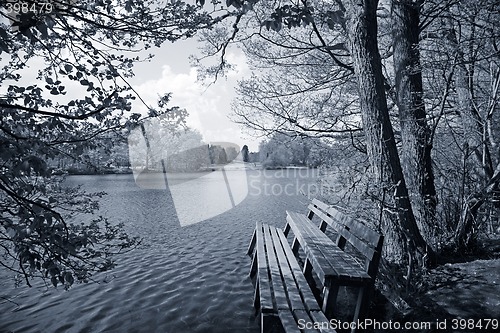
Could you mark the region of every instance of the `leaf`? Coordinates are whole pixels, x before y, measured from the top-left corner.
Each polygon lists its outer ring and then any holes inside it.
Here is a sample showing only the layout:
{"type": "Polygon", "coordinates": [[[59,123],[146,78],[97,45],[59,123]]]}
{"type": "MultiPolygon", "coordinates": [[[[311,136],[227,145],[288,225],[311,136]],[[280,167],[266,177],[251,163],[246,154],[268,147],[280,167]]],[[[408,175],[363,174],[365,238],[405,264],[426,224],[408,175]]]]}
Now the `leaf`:
{"type": "Polygon", "coordinates": [[[282,23],[278,21],[274,21],[272,24],[271,28],[275,31],[278,32],[280,31],[282,27],[282,23]]]}
{"type": "Polygon", "coordinates": [[[8,40],[8,35],[5,29],[1,27],[0,28],[0,37],[5,40],[8,40]]]}
{"type": "Polygon", "coordinates": [[[72,272],[65,272],[64,274],[64,278],[66,282],[70,285],[72,285],[74,283],[74,279],[72,274],[70,273],[72,272]]]}
{"type": "Polygon", "coordinates": [[[89,85],[89,81],[85,79],[84,79],[80,81],[80,84],[85,86],[88,85],[89,85]]]}
{"type": "Polygon", "coordinates": [[[342,26],[343,27],[345,27],[345,20],[344,13],[340,10],[336,10],[338,11],[328,11],[327,14],[328,20],[327,18],[327,23],[330,29],[334,29],[335,25],[338,24],[342,26]]]}
{"type": "Polygon", "coordinates": [[[72,71],[73,67],[73,66],[69,64],[65,64],[64,67],[65,71],[69,73],[70,72],[72,71]]]}
{"type": "Polygon", "coordinates": [[[52,276],[51,279],[51,281],[54,287],[57,287],[58,281],[57,277],[56,276],[52,276]]]}
{"type": "Polygon", "coordinates": [[[130,1],[130,0],[126,2],[125,5],[125,10],[130,13],[132,11],[133,7],[133,1],[130,1]]]}
{"type": "Polygon", "coordinates": [[[273,21],[267,20],[263,22],[262,25],[266,27],[268,31],[270,30],[271,26],[273,23],[273,21]]]}
{"type": "Polygon", "coordinates": [[[36,27],[37,30],[40,31],[41,35],[43,39],[48,39],[48,32],[47,27],[42,20],[36,27]]]}

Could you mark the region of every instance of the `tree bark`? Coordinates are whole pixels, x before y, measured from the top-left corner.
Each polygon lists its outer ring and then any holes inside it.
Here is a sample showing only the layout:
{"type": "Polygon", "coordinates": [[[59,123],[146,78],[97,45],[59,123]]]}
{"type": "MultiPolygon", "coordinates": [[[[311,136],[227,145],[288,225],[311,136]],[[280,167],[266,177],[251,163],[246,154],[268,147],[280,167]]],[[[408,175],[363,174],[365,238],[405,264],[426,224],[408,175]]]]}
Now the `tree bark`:
{"type": "Polygon", "coordinates": [[[422,265],[434,259],[434,253],[423,238],[418,229],[411,206],[402,170],[387,106],[382,69],[382,64],[377,42],[377,20],[376,13],[378,0],[349,0],[346,15],[348,22],[348,36],[354,68],[357,79],[364,132],[366,137],[367,151],[375,181],[381,184],[383,190],[388,194],[382,228],[385,234],[384,249],[386,256],[390,261],[402,264],[415,259],[422,265]]]}
{"type": "Polygon", "coordinates": [[[430,137],[430,129],[427,123],[425,105],[423,99],[423,88],[419,49],[419,29],[420,1],[408,0],[394,0],[392,4],[394,61],[397,104],[398,107],[402,141],[401,160],[408,189],[417,224],[427,242],[433,243],[437,232],[436,227],[436,209],[437,201],[431,155],[432,147],[430,137]]]}

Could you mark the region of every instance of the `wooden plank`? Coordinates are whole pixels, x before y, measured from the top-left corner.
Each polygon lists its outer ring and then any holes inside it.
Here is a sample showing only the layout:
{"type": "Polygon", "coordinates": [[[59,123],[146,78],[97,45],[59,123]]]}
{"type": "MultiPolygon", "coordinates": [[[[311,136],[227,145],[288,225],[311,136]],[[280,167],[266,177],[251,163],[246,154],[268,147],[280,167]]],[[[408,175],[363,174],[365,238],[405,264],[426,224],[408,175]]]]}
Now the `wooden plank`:
{"type": "MultiPolygon", "coordinates": [[[[277,231],[281,232],[282,231],[275,228],[271,228],[271,234],[272,238],[282,276],[290,304],[291,311],[296,310],[305,309],[305,306],[302,300],[301,295],[295,281],[294,276],[290,268],[288,258],[287,258],[283,248],[284,246],[289,247],[288,243],[282,244],[279,237],[277,231]]],[[[292,260],[296,260],[293,256],[292,260]]]]}
{"type": "Polygon", "coordinates": [[[311,319],[312,317],[313,322],[320,323],[328,323],[328,325],[321,325],[318,330],[322,333],[337,333],[337,331],[331,327],[330,323],[324,314],[320,311],[311,311],[310,313],[311,319]]]}
{"type": "Polygon", "coordinates": [[[366,279],[368,275],[365,270],[351,255],[347,254],[338,248],[329,237],[323,233],[310,222],[305,215],[292,212],[287,212],[287,220],[293,230],[307,257],[311,262],[317,275],[325,283],[326,279],[333,278],[339,281],[348,281],[352,279],[361,281],[366,279]]]}
{"type": "Polygon", "coordinates": [[[342,229],[337,232],[343,237],[352,245],[364,256],[370,260],[372,260],[376,252],[375,248],[372,247],[365,243],[349,230],[345,229],[342,229]]]}
{"type": "Polygon", "coordinates": [[[307,282],[297,261],[294,256],[292,251],[289,246],[285,246],[287,242],[285,235],[278,229],[277,233],[280,240],[283,245],[283,249],[288,260],[290,268],[293,274],[300,293],[302,297],[304,303],[307,310],[320,310],[320,307],[315,298],[307,282]]]}
{"type": "Polygon", "coordinates": [[[311,208],[316,210],[314,213],[329,225],[334,228],[335,231],[343,237],[350,243],[362,254],[370,260],[372,260],[377,251],[376,246],[379,246],[381,235],[359,223],[352,222],[348,217],[342,218],[345,220],[341,223],[337,220],[320,211],[315,207],[311,208]],[[343,226],[348,226],[348,230],[343,226]]]}
{"type": "Polygon", "coordinates": [[[359,237],[364,240],[373,247],[377,245],[381,236],[381,234],[359,222],[352,219],[348,216],[340,212],[333,207],[329,207],[326,211],[326,213],[332,216],[334,211],[340,213],[341,217],[337,219],[339,224],[340,223],[346,226],[355,234],[359,237]]]}
{"type": "Polygon", "coordinates": [[[254,276],[257,271],[257,255],[254,255],[251,261],[251,266],[249,275],[252,280],[253,280],[254,276]]]}
{"type": "MultiPolygon", "coordinates": [[[[305,253],[308,258],[309,258],[315,269],[316,274],[320,277],[321,280],[324,280],[325,275],[333,274],[335,272],[331,272],[329,266],[323,257],[320,251],[314,245],[315,240],[310,234],[304,224],[305,223],[297,223],[296,220],[298,220],[297,216],[301,214],[291,212],[287,212],[287,218],[288,224],[293,230],[295,236],[305,253]]],[[[312,223],[307,218],[307,224],[312,223]]]]}
{"type": "Polygon", "coordinates": [[[278,313],[283,329],[286,333],[301,333],[301,332],[298,327],[298,325],[290,309],[283,309],[278,311],[278,313]]]}
{"type": "Polygon", "coordinates": [[[343,229],[338,230],[338,234],[342,237],[354,247],[361,254],[370,261],[373,260],[376,255],[379,251],[374,247],[369,244],[364,240],[359,237],[351,230],[343,228],[343,229]]]}
{"type": "Polygon", "coordinates": [[[338,273],[337,276],[329,276],[339,281],[361,281],[370,280],[370,277],[362,265],[355,260],[352,256],[334,248],[326,247],[322,250],[325,256],[329,263],[334,269],[338,273]]]}
{"type": "Polygon", "coordinates": [[[305,232],[309,235],[310,239],[305,239],[303,243],[307,244],[304,252],[309,252],[322,267],[316,267],[314,268],[323,270],[326,276],[345,276],[349,274],[344,265],[348,265],[350,264],[341,258],[350,258],[350,256],[346,254],[335,245],[332,240],[318,229],[314,227],[311,223],[307,223],[307,218],[302,214],[295,214],[292,219],[296,219],[296,225],[300,225],[303,228],[298,232],[305,232]],[[340,264],[330,260],[330,255],[341,259],[340,264]],[[325,269],[325,265],[329,265],[330,267],[325,269]]]}
{"type": "Polygon", "coordinates": [[[312,200],[312,204],[325,211],[329,208],[330,208],[330,205],[328,205],[325,203],[315,198],[312,200]]]}
{"type": "Polygon", "coordinates": [[[319,217],[322,221],[326,221],[325,222],[336,230],[337,230],[343,226],[339,223],[335,217],[330,216],[325,212],[321,210],[317,207],[311,204],[308,208],[315,213],[315,215],[319,217]]]}
{"type": "MultiPolygon", "coordinates": [[[[318,256],[320,255],[326,258],[323,252],[323,248],[330,248],[333,250],[338,250],[339,252],[343,252],[336,247],[332,240],[318,229],[313,226],[312,224],[308,223],[306,218],[303,214],[298,214],[292,217],[292,218],[296,220],[296,224],[301,226],[299,232],[308,234],[308,237],[305,241],[307,247],[311,249],[311,254],[318,256]]],[[[305,252],[307,252],[307,248],[305,252]]]]}
{"type": "Polygon", "coordinates": [[[258,223],[256,229],[256,242],[257,248],[256,252],[257,258],[257,269],[258,275],[257,275],[259,290],[259,300],[260,308],[261,312],[273,312],[274,308],[272,299],[272,295],[270,283],[268,275],[268,267],[265,250],[263,229],[265,225],[264,226],[258,223]]]}
{"type": "Polygon", "coordinates": [[[342,224],[350,228],[352,232],[360,238],[366,241],[371,246],[376,248],[379,242],[381,235],[376,231],[364,225],[360,222],[356,222],[348,216],[344,214],[334,207],[323,202],[317,199],[313,199],[312,203],[309,207],[309,209],[314,208],[314,214],[322,217],[326,216],[332,219],[336,220],[336,224],[342,224]],[[318,213],[323,213],[321,215],[318,213]]]}
{"type": "Polygon", "coordinates": [[[264,231],[264,236],[267,250],[267,254],[271,276],[271,281],[277,310],[289,309],[287,297],[281,276],[280,266],[278,264],[272,239],[270,228],[273,228],[265,224],[264,231]]]}
{"type": "Polygon", "coordinates": [[[306,328],[312,324],[312,320],[307,311],[303,310],[296,310],[298,311],[293,311],[294,316],[296,319],[298,324],[300,319],[300,322],[307,326],[300,330],[303,332],[306,333],[316,333],[319,331],[313,328],[306,328]]]}
{"type": "Polygon", "coordinates": [[[282,332],[282,324],[280,318],[277,313],[261,313],[261,328],[260,332],[263,333],[267,333],[282,332]]]}
{"type": "Polygon", "coordinates": [[[353,233],[373,247],[376,247],[382,235],[376,231],[358,221],[352,220],[354,219],[350,219],[344,223],[345,225],[350,228],[351,232],[353,233]]]}

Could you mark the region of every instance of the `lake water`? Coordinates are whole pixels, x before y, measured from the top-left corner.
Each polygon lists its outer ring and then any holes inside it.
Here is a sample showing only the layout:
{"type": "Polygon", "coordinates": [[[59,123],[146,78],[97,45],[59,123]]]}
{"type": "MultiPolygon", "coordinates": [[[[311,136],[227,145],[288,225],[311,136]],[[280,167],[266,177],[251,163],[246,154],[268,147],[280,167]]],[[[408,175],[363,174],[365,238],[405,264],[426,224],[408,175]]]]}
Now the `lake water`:
{"type": "MultiPolygon", "coordinates": [[[[305,211],[308,201],[306,193],[316,191],[317,171],[293,169],[271,171],[248,170],[246,180],[248,195],[234,208],[208,219],[183,225],[179,220],[169,192],[160,187],[138,186],[132,175],[76,176],[68,177],[68,182],[75,184],[82,183],[89,191],[105,191],[109,194],[100,201],[101,214],[117,222],[124,222],[128,233],[142,237],[143,241],[139,248],[118,258],[118,266],[107,274],[96,275],[97,283],[77,284],[68,291],[45,287],[39,283],[31,288],[24,286],[15,288],[12,275],[0,268],[0,332],[238,332],[259,332],[252,305],[253,287],[248,275],[250,264],[246,251],[256,222],[263,222],[283,227],[285,222],[285,210],[305,211]]],[[[192,202],[193,211],[202,210],[204,206],[195,202],[189,192],[176,191],[176,201],[192,202]]],[[[205,179],[200,179],[197,186],[203,192],[202,182],[211,183],[205,179]]]]}

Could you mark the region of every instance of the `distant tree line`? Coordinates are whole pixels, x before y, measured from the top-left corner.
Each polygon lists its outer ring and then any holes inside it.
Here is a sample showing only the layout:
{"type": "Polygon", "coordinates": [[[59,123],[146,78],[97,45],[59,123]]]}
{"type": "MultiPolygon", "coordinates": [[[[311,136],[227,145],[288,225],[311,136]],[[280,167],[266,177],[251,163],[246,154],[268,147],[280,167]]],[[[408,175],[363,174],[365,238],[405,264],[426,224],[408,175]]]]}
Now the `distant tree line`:
{"type": "Polygon", "coordinates": [[[327,164],[331,156],[331,148],[320,140],[316,138],[304,137],[295,137],[282,133],[275,133],[268,139],[260,143],[259,148],[259,160],[263,168],[276,168],[290,166],[299,166],[316,167],[327,164]]]}

